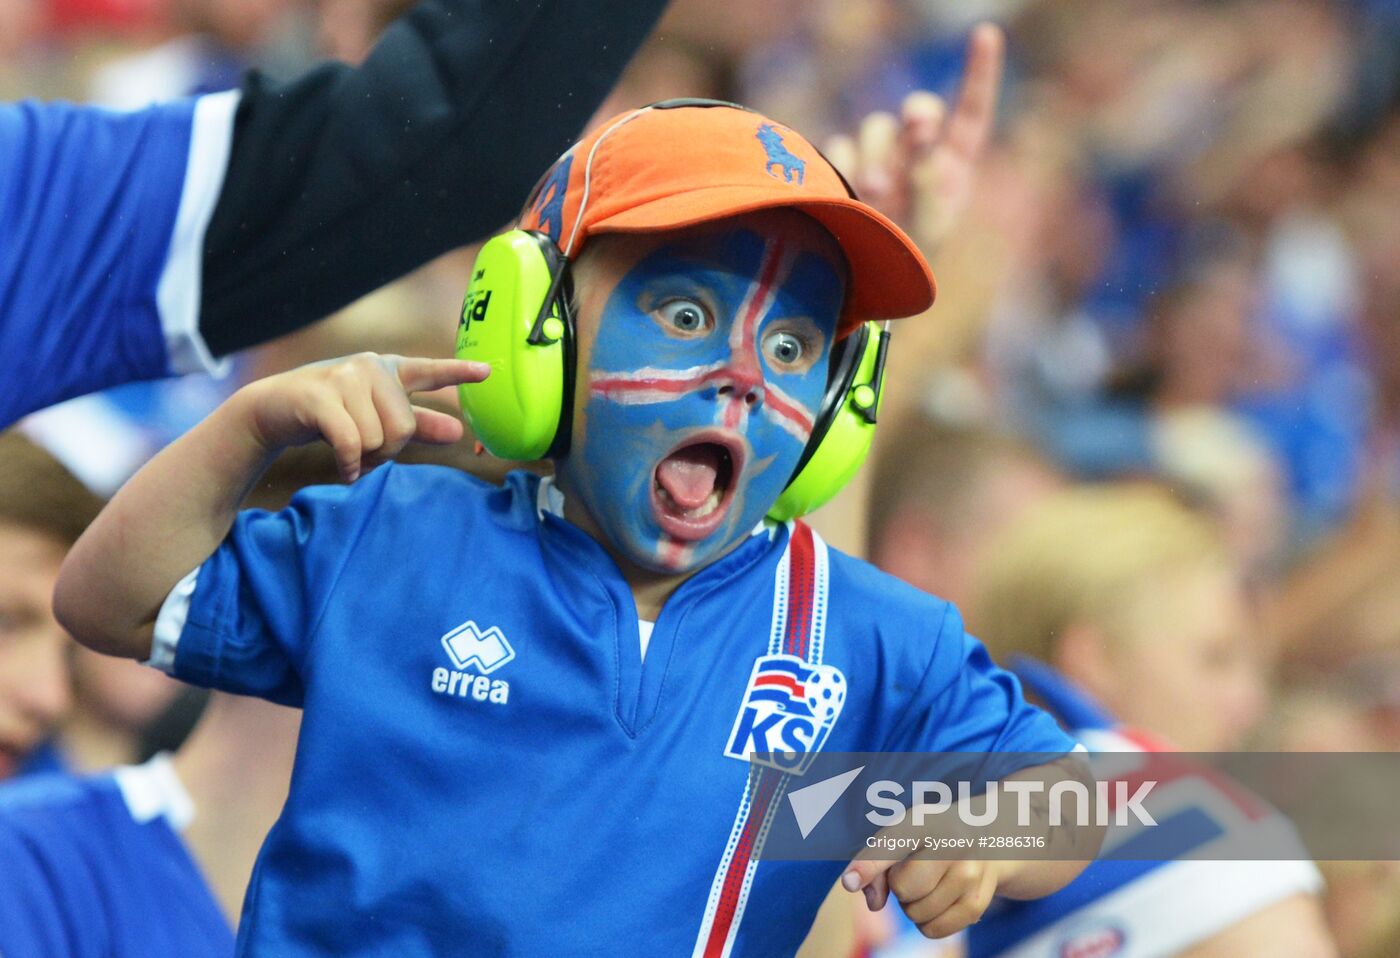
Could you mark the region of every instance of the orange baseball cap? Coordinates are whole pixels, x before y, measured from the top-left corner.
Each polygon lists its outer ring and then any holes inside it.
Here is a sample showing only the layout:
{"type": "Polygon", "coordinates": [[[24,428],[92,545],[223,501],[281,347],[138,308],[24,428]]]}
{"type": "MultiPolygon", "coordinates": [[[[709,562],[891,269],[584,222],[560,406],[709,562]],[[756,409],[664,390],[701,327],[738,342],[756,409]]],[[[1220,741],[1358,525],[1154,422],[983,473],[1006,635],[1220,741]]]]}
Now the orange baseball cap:
{"type": "Polygon", "coordinates": [[[821,223],[839,243],[851,274],[838,333],[842,337],[865,320],[907,317],[927,310],[935,300],[936,283],[928,263],[913,241],[890,219],[854,197],[836,170],[810,143],[794,131],[742,106],[701,101],[671,101],[616,116],[574,145],[550,170],[521,219],[521,228],[547,232],[570,258],[577,256],[591,236],[604,233],[642,233],[676,229],[762,209],[795,207],[821,223]]]}

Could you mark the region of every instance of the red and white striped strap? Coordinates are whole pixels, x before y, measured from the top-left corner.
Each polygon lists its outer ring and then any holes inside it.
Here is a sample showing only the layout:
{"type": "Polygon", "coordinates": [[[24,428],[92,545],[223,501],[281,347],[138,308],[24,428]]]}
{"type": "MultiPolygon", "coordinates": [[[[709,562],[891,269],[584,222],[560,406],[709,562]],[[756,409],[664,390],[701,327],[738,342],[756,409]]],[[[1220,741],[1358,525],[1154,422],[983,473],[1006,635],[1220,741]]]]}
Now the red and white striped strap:
{"type": "MultiPolygon", "coordinates": [[[[747,780],[726,846],[716,870],[693,953],[694,958],[728,958],[741,924],[763,844],[791,777],[771,767],[757,767],[747,780]]],[[[771,630],[766,654],[791,654],[814,664],[821,664],[828,594],[828,554],[826,544],[807,526],[797,521],[792,524],[788,545],[776,568],[771,630]]]]}

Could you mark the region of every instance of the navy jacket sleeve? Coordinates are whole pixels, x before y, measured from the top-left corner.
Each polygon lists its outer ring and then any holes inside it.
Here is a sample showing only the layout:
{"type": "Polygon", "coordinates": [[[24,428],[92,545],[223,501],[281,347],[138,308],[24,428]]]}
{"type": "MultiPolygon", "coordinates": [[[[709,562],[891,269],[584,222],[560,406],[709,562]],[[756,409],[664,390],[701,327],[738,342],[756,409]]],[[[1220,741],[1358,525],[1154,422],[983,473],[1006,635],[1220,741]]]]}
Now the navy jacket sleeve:
{"type": "Polygon", "coordinates": [[[244,85],[225,184],[206,236],[201,330],[214,355],[224,355],[316,320],[444,252],[483,237],[515,217],[537,177],[578,135],[665,8],[663,0],[425,0],[389,28],[361,67],[328,64],[284,86],[253,73],[244,85]]]}
{"type": "Polygon", "coordinates": [[[580,131],[664,9],[665,0],[425,0],[390,27],[363,66],[327,64],[283,85],[251,73],[242,89],[125,113],[67,104],[0,104],[0,429],[26,413],[71,397],[126,382],[220,367],[216,358],[312,322],[452,248],[484,236],[516,215],[534,181],[580,131]]]}

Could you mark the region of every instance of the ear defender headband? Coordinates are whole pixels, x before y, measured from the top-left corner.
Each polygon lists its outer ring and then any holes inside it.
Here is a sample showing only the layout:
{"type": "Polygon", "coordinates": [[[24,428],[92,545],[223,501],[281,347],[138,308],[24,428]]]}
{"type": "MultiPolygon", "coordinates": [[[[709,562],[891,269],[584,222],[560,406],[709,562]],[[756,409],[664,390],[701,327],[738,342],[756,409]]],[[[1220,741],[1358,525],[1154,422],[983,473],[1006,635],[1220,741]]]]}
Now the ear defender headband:
{"type": "MultiPolygon", "coordinates": [[[[564,456],[569,450],[576,362],[570,257],[588,199],[594,153],[612,131],[649,110],[688,107],[727,107],[754,113],[741,105],[715,100],[686,98],[658,102],[620,118],[593,143],[586,162],[582,199],[568,240],[562,248],[546,233],[516,228],[490,239],[479,252],[464,302],[455,345],[458,358],[490,363],[493,372],[485,381],[458,386],[464,415],[484,448],[500,458],[523,461],[564,456]]],[[[888,323],[866,322],[832,347],[827,385],[809,441],[786,487],[767,515],[780,523],[814,511],[837,494],[856,473],[868,454],[882,397],[884,372],[889,340],[888,323]]],[[[526,204],[529,210],[549,177],[548,170],[526,204]]],[[[859,198],[839,170],[832,166],[852,199],[859,198]]]]}

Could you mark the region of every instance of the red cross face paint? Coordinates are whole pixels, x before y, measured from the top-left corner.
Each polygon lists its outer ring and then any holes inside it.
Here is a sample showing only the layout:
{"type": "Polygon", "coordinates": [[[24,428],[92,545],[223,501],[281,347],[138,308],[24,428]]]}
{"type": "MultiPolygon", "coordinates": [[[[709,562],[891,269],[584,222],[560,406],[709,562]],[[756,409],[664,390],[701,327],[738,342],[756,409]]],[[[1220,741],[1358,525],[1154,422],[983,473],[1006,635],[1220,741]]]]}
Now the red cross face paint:
{"type": "Polygon", "coordinates": [[[826,383],[829,354],[844,291],[844,268],[833,240],[816,223],[791,212],[754,215],[660,236],[606,294],[595,339],[583,365],[582,432],[559,471],[615,546],[638,565],[664,572],[688,572],[721,554],[751,531],[780,495],[806,445],[826,383]]]}

